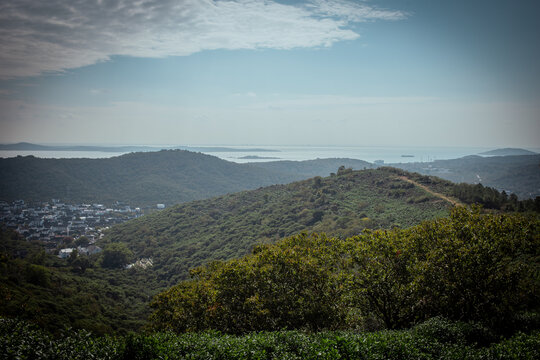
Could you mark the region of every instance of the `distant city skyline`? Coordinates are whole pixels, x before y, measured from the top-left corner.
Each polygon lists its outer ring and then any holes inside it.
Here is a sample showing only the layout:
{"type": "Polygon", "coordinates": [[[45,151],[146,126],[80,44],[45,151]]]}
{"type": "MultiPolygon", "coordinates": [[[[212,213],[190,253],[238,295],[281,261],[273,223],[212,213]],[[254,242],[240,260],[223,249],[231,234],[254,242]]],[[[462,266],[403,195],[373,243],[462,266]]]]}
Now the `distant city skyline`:
{"type": "Polygon", "coordinates": [[[0,8],[0,143],[32,142],[42,144],[303,145],[517,147],[540,149],[540,24],[537,20],[540,4],[532,0],[507,1],[503,0],[449,1],[409,0],[350,1],[346,0],[273,1],[253,0],[166,0],[73,2],[66,0],[53,0],[41,3],[30,0],[8,0],[0,8]]]}

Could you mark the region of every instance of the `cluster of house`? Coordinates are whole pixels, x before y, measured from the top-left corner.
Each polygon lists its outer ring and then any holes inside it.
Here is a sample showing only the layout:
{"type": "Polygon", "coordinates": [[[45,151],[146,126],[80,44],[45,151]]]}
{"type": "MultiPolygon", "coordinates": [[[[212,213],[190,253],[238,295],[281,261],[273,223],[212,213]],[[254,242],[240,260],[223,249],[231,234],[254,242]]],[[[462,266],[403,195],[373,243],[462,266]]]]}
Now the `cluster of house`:
{"type": "MultiPolygon", "coordinates": [[[[112,225],[124,222],[142,215],[140,208],[132,208],[126,204],[117,203],[111,207],[107,207],[101,204],[65,204],[55,198],[50,202],[35,204],[27,204],[22,200],[18,200],[11,203],[0,202],[0,223],[16,231],[27,239],[40,241],[48,252],[55,253],[60,247],[66,243],[66,238],[75,240],[84,235],[88,240],[88,246],[78,248],[78,254],[92,254],[102,250],[93,244],[103,236],[102,231],[112,225]]],[[[64,248],[58,252],[60,257],[68,257],[74,248],[64,248]]]]}

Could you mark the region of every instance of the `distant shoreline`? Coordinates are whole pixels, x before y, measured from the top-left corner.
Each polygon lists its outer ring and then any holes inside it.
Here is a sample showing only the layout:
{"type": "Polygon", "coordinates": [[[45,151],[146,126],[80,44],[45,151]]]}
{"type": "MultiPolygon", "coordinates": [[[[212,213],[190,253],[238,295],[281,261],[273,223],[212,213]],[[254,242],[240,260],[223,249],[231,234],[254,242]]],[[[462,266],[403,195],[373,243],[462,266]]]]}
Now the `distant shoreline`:
{"type": "Polygon", "coordinates": [[[279,150],[266,149],[260,148],[246,148],[246,149],[230,147],[203,146],[199,147],[181,146],[160,147],[152,146],[106,146],[58,145],[43,145],[24,142],[12,144],[0,144],[0,151],[70,151],[93,152],[106,152],[117,153],[140,152],[145,152],[165,150],[184,150],[196,152],[279,152],[279,150]]]}

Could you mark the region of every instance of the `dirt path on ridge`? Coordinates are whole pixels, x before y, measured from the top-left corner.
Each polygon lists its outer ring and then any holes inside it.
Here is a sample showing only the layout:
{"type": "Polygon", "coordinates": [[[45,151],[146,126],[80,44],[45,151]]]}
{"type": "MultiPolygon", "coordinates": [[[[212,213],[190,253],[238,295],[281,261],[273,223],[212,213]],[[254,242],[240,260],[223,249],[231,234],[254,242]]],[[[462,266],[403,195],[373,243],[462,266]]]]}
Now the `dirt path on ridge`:
{"type": "Polygon", "coordinates": [[[405,176],[398,176],[398,178],[404,181],[411,183],[416,186],[421,188],[427,192],[446,201],[450,203],[454,206],[463,206],[463,204],[459,201],[446,196],[440,193],[438,193],[430,189],[426,186],[408,178],[405,176]]]}

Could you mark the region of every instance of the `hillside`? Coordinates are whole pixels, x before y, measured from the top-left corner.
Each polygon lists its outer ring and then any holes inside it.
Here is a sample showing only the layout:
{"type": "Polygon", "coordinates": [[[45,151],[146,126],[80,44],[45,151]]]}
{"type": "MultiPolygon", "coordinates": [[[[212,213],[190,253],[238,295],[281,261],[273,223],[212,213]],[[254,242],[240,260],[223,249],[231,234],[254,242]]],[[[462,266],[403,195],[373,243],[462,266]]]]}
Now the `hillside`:
{"type": "Polygon", "coordinates": [[[273,184],[290,182],[298,178],[287,175],[275,173],[249,165],[242,165],[222,160],[212,156],[180,150],[132,153],[105,159],[40,159],[32,156],[0,159],[0,200],[11,201],[17,199],[40,201],[58,198],[66,202],[98,202],[108,204],[117,201],[123,201],[133,205],[153,205],[157,203],[174,204],[273,184]]]}
{"type": "Polygon", "coordinates": [[[0,159],[0,200],[9,201],[20,199],[28,201],[44,201],[56,198],[68,203],[92,202],[110,204],[116,201],[122,201],[134,206],[153,206],[159,202],[169,205],[276,184],[284,184],[318,175],[327,176],[343,165],[356,168],[370,167],[369,163],[357,160],[343,159],[329,159],[266,165],[256,164],[239,164],[222,160],[213,156],[182,150],[164,150],[157,152],[141,152],[103,159],[44,159],[31,156],[0,159]]]}
{"type": "Polygon", "coordinates": [[[155,293],[154,289],[147,287],[147,274],[101,267],[98,256],[86,257],[79,256],[76,260],[60,260],[55,256],[46,254],[39,243],[28,241],[13,231],[0,227],[0,316],[17,317],[31,321],[50,331],[57,332],[67,327],[90,330],[96,334],[115,333],[125,333],[142,328],[149,313],[147,303],[155,293]]]}
{"type": "Polygon", "coordinates": [[[457,159],[447,160],[438,160],[428,163],[408,163],[392,164],[390,165],[407,171],[436,176],[457,183],[463,182],[473,184],[481,183],[486,186],[492,187],[509,194],[514,193],[520,198],[526,199],[540,196],[540,155],[522,155],[520,156],[495,156],[491,157],[469,156],[457,159]]]}
{"type": "Polygon", "coordinates": [[[341,168],[336,175],[325,178],[318,177],[286,185],[277,185],[178,205],[112,228],[100,244],[105,250],[99,255],[65,260],[45,255],[38,243],[29,242],[10,231],[1,233],[0,264],[0,315],[17,316],[32,320],[53,331],[61,329],[63,325],[89,329],[99,333],[123,333],[141,328],[149,312],[148,303],[154,295],[188,277],[188,270],[212,261],[238,258],[250,252],[257,243],[273,243],[284,237],[306,231],[324,232],[342,238],[360,233],[367,228],[386,228],[405,227],[417,224],[424,220],[446,216],[452,203],[462,203],[452,195],[464,196],[468,199],[485,199],[505,209],[528,208],[536,203],[525,204],[502,197],[491,189],[468,185],[457,186],[444,180],[405,172],[397,169],[385,168],[356,171],[341,168]],[[153,266],[144,268],[139,265],[126,270],[123,265],[144,258],[151,258],[153,266]]]}
{"type": "MultiPolygon", "coordinates": [[[[410,226],[425,220],[447,215],[450,203],[398,177],[395,168],[359,171],[343,170],[335,176],[324,178],[319,177],[286,185],[278,185],[179,205],[114,227],[106,235],[102,245],[113,242],[124,242],[140,258],[151,257],[154,261],[153,270],[162,281],[159,286],[169,286],[186,277],[189,269],[212,260],[223,260],[243,256],[257,243],[271,242],[304,231],[323,232],[338,236],[349,236],[360,233],[364,228],[385,228],[410,226]]],[[[433,188],[440,187],[450,193],[451,183],[433,181],[429,186],[433,188]]],[[[412,174],[408,174],[412,178],[416,177],[412,174]]]]}

